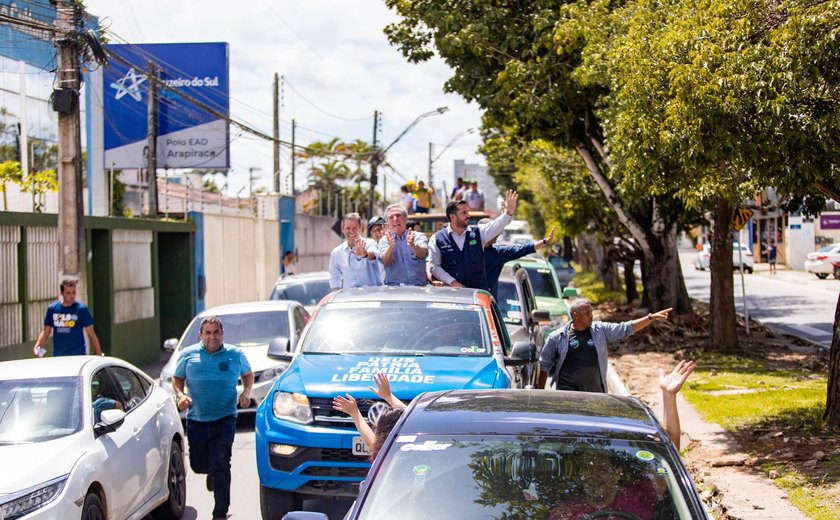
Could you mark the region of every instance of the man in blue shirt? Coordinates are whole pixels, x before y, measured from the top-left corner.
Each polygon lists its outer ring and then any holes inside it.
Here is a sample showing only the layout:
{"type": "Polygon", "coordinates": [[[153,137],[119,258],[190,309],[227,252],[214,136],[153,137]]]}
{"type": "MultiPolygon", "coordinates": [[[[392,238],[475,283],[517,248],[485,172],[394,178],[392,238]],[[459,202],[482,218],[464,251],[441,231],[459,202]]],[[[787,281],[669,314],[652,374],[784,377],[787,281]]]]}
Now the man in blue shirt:
{"type": "Polygon", "coordinates": [[[172,381],[176,402],[179,410],[187,409],[186,431],[189,443],[190,465],[195,473],[207,473],[206,488],[213,491],[215,503],[213,511],[213,519],[225,519],[230,505],[230,488],[231,480],[230,461],[236,426],[237,406],[245,407],[250,404],[250,394],[254,381],[254,375],[244,354],[239,348],[223,343],[224,334],[222,324],[218,316],[203,317],[199,331],[201,342],[185,348],[179,358],[172,381]],[[237,400],[237,381],[242,378],[243,390],[237,400]]]}
{"type": "MultiPolygon", "coordinates": [[[[534,253],[552,242],[554,238],[555,229],[552,227],[551,232],[544,238],[530,243],[506,245],[497,245],[497,236],[485,244],[484,259],[487,284],[492,295],[498,300],[498,280],[505,263],[525,256],[529,254],[534,253]]],[[[481,219],[478,224],[481,225],[490,222],[490,219],[481,219]]]]}
{"type": "Polygon", "coordinates": [[[33,351],[37,357],[42,357],[44,351],[43,347],[50,335],[53,331],[53,356],[86,355],[85,331],[96,354],[103,355],[93,326],[94,320],[88,307],[76,300],[77,290],[77,281],[73,279],[65,279],[60,283],[61,299],[57,301],[48,307],[43,323],[44,327],[36,340],[33,351]]]}
{"type": "Polygon", "coordinates": [[[413,285],[422,286],[428,284],[425,260],[428,252],[426,235],[407,229],[407,211],[401,204],[392,204],[386,208],[386,216],[388,224],[388,228],[379,243],[380,260],[384,266],[385,276],[385,285],[393,286],[398,285],[413,285]]]}
{"type": "Polygon", "coordinates": [[[329,269],[330,277],[330,287],[334,290],[345,288],[376,286],[381,285],[379,262],[377,260],[377,244],[371,239],[363,238],[362,233],[362,227],[360,214],[353,212],[344,216],[342,230],[346,240],[333,249],[330,255],[329,269]]]}

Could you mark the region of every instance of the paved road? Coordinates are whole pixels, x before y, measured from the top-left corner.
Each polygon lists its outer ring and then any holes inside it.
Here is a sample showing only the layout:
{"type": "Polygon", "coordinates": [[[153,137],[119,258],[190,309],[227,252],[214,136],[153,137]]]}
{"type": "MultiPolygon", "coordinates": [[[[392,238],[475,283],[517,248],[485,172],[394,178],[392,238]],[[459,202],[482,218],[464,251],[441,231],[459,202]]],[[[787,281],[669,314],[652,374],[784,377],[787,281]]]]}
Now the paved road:
{"type": "MultiPolygon", "coordinates": [[[[228,516],[229,520],[257,520],[261,519],[259,500],[259,481],[256,468],[255,447],[254,418],[252,414],[243,414],[238,421],[232,456],[232,474],[231,505],[228,516]]],[[[213,502],[212,493],[207,491],[205,485],[205,476],[195,474],[188,468],[187,481],[187,508],[183,520],[208,519],[212,517],[213,502]]],[[[306,500],[303,505],[305,510],[327,513],[331,520],[342,519],[352,502],[345,500],[306,500]]]]}
{"type": "MultiPolygon", "coordinates": [[[[777,275],[770,275],[767,264],[756,264],[755,274],[744,274],[747,305],[751,317],[781,332],[801,336],[830,348],[835,309],[840,291],[840,281],[830,278],[821,281],[812,274],[795,271],[779,271],[777,275]]],[[[680,254],[686,286],[691,297],[708,302],[710,289],[710,272],[694,270],[695,251],[680,254]]],[[[735,273],[734,289],[737,312],[743,313],[743,299],[740,273],[735,273]]]]}

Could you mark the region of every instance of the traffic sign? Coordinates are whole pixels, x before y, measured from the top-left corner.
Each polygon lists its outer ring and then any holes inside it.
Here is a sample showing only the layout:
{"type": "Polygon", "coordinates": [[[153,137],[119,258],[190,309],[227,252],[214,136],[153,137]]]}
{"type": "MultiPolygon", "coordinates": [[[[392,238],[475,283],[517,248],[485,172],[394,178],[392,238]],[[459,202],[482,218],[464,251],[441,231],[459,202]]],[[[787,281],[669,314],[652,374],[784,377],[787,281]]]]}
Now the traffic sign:
{"type": "Polygon", "coordinates": [[[753,215],[754,213],[753,211],[747,208],[737,208],[735,214],[733,223],[733,227],[736,231],[740,231],[753,215]]]}

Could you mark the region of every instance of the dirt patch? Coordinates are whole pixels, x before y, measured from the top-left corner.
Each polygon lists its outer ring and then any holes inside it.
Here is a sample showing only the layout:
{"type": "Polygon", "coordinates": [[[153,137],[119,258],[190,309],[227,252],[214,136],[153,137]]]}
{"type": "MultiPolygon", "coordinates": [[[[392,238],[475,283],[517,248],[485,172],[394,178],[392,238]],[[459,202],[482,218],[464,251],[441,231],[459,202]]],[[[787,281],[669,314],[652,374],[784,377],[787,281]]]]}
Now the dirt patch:
{"type": "MultiPolygon", "coordinates": [[[[716,472],[733,471],[733,467],[742,467],[745,472],[760,468],[769,478],[777,478],[788,470],[795,470],[811,481],[835,488],[834,496],[840,496],[840,433],[808,430],[795,423],[776,421],[753,427],[745,427],[731,432],[743,451],[743,455],[713,453],[684,437],[682,446],[686,463],[704,499],[718,518],[733,518],[726,514],[725,499],[716,488],[704,483],[709,476],[713,481],[716,472]]],[[[617,349],[611,353],[611,360],[631,393],[646,402],[657,414],[662,413],[658,385],[658,368],[669,370],[681,359],[696,359],[698,354],[710,350],[708,333],[709,315],[707,305],[695,301],[695,316],[674,316],[670,321],[654,323],[643,332],[617,344],[617,349]]],[[[765,326],[751,321],[751,336],[745,334],[743,320],[739,317],[739,350],[727,353],[750,359],[758,359],[771,368],[826,374],[829,353],[800,338],[778,334],[765,326]]],[[[599,306],[595,313],[596,320],[619,321],[637,318],[645,314],[636,308],[608,302],[599,306]]]]}

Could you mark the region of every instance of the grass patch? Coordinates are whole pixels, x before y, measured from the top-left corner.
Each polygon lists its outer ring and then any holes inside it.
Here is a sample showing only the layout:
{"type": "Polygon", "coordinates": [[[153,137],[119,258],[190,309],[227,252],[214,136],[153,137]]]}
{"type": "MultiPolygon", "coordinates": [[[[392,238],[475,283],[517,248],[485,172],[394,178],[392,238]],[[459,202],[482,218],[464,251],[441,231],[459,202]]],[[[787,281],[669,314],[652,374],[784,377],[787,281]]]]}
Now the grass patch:
{"type": "Polygon", "coordinates": [[[768,474],[772,471],[777,472],[779,476],[773,480],[775,484],[786,491],[792,504],[811,519],[818,520],[833,520],[837,518],[837,502],[836,491],[810,479],[797,471],[780,464],[766,464],[761,467],[768,474]]]}
{"type": "MultiPolygon", "coordinates": [[[[623,302],[626,300],[624,291],[607,290],[604,286],[603,280],[595,273],[581,271],[579,265],[574,264],[577,273],[574,279],[570,282],[570,285],[580,290],[581,296],[587,299],[594,305],[598,305],[607,301],[618,301],[623,302]]],[[[641,294],[641,286],[637,286],[640,294],[641,294]]]]}

